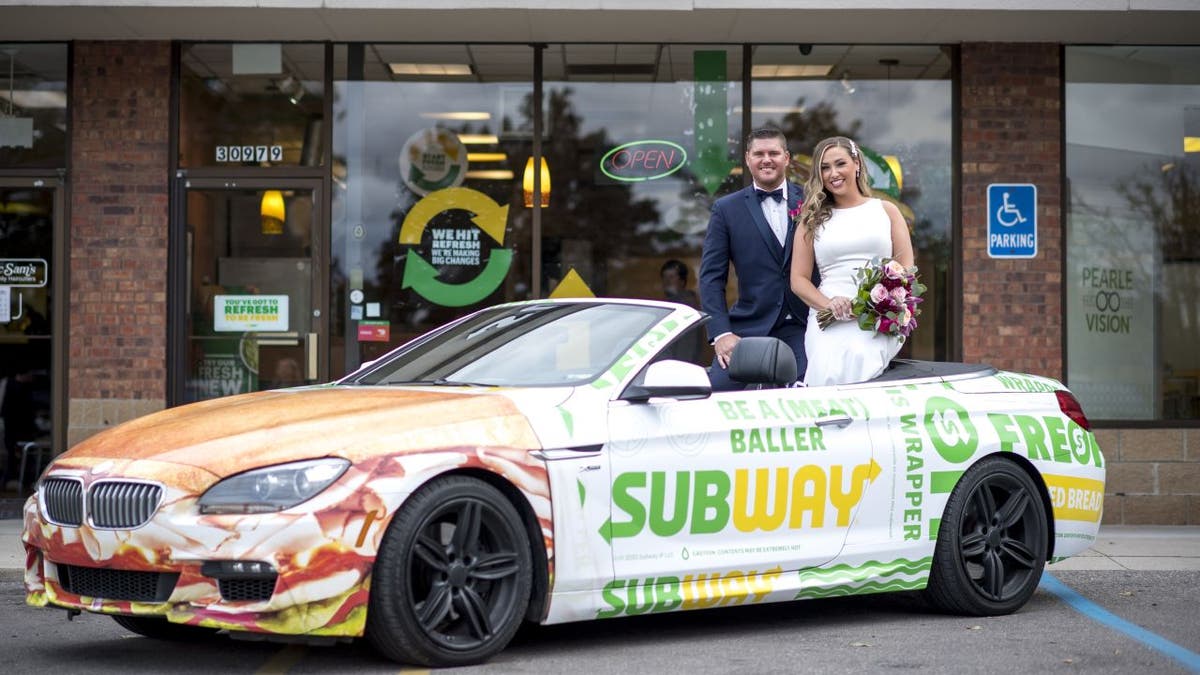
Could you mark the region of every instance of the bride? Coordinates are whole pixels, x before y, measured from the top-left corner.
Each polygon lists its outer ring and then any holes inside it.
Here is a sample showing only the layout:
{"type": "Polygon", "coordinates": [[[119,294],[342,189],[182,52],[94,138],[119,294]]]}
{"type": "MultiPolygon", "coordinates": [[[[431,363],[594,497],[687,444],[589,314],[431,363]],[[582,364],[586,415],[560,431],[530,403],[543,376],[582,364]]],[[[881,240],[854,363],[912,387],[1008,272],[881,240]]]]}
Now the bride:
{"type": "Polygon", "coordinates": [[[903,338],[861,329],[851,315],[851,299],[856,293],[855,271],[876,257],[891,257],[907,268],[915,263],[908,227],[895,204],[872,197],[859,149],[850,138],[834,137],[819,141],[813,152],[813,171],[805,186],[806,199],[798,219],[790,275],[792,291],[810,307],[805,342],[808,366],[804,381],[809,386],[863,382],[881,374],[903,344],[903,338]],[[837,320],[824,329],[818,327],[817,311],[828,308],[837,320]],[[811,275],[814,263],[820,271],[820,288],[812,284],[811,275]]]}

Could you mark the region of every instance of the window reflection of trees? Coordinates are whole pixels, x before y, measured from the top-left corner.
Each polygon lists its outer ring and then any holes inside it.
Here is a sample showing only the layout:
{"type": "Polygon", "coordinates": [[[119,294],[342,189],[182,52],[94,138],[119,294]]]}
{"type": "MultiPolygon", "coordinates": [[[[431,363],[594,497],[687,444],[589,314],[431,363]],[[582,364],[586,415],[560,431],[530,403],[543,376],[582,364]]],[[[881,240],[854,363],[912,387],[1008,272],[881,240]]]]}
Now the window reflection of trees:
{"type": "MultiPolygon", "coordinates": [[[[647,241],[654,242],[662,235],[661,215],[655,200],[635,197],[633,190],[628,184],[596,185],[595,178],[600,157],[614,145],[606,128],[583,133],[583,120],[572,99],[575,92],[570,86],[550,87],[545,95],[546,137],[542,147],[553,176],[551,203],[542,213],[543,247],[542,288],[549,293],[569,270],[565,268],[561,241],[568,238],[583,239],[590,243],[592,274],[585,280],[595,294],[605,295],[608,274],[620,274],[623,262],[646,253],[647,241]]],[[[522,104],[522,115],[532,120],[532,96],[522,104]]]]}
{"type": "Polygon", "coordinates": [[[1159,307],[1161,331],[1158,336],[1161,367],[1164,379],[1162,417],[1192,419],[1200,417],[1200,369],[1195,368],[1194,345],[1200,338],[1200,303],[1195,302],[1200,292],[1200,200],[1200,171],[1193,162],[1183,161],[1148,167],[1134,174],[1137,178],[1115,185],[1114,189],[1126,202],[1131,213],[1136,215],[1132,222],[1144,222],[1152,228],[1163,268],[1153,291],[1159,307]],[[1192,348],[1171,349],[1170,345],[1180,346],[1191,343],[1192,348]]]}

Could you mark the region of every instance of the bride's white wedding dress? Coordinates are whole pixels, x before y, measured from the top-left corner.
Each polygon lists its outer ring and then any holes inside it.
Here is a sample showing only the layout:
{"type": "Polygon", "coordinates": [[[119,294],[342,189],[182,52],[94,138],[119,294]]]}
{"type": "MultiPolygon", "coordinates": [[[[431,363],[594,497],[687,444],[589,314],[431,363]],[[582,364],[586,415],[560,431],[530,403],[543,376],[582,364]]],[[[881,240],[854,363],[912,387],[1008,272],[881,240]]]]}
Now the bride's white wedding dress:
{"type": "MultiPolygon", "coordinates": [[[[879,199],[871,199],[855,207],[833,210],[832,216],[818,232],[814,245],[815,262],[820,272],[820,290],[827,297],[845,296],[852,299],[858,291],[854,273],[875,257],[890,257],[892,253],[891,228],[890,220],[879,199]]],[[[824,330],[819,328],[815,309],[810,309],[805,339],[808,366],[804,379],[806,386],[816,386],[862,382],[880,375],[902,346],[902,338],[862,330],[854,320],[836,321],[824,330]]]]}

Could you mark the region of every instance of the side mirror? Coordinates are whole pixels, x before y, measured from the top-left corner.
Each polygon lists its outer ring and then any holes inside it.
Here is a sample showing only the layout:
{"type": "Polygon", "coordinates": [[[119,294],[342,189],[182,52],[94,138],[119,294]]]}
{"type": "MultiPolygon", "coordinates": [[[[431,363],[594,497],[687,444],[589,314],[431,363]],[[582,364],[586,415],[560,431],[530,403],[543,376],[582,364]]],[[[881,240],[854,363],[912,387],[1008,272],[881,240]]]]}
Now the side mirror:
{"type": "Polygon", "coordinates": [[[694,364],[677,360],[663,360],[651,364],[646,370],[640,382],[629,385],[620,399],[635,402],[644,402],[653,397],[664,397],[682,399],[705,398],[712,394],[711,382],[704,368],[694,364]]]}

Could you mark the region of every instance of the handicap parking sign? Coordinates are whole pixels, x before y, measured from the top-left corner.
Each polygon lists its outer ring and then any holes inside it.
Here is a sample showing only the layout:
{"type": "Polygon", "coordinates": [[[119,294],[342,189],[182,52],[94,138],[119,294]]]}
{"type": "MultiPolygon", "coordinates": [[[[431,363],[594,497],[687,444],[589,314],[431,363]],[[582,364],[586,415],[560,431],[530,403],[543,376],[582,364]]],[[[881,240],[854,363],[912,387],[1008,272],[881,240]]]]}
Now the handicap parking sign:
{"type": "Polygon", "coordinates": [[[989,184],[987,191],[988,231],[988,256],[995,258],[1033,258],[1037,254],[1036,186],[1031,184],[989,184]]]}

